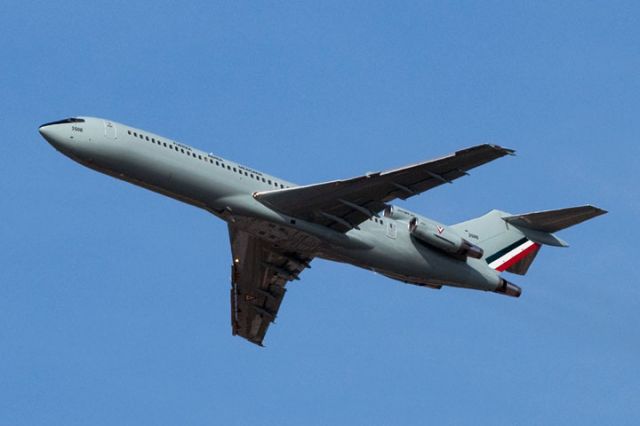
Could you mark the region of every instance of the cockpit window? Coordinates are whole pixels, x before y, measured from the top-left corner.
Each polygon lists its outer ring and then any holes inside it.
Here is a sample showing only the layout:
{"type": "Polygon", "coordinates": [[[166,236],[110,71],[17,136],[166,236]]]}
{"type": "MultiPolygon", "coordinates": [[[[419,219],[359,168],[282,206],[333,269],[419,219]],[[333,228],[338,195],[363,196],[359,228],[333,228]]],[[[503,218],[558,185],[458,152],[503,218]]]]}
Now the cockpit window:
{"type": "Polygon", "coordinates": [[[85,120],[81,118],[66,118],[66,119],[50,122],[41,125],[40,127],[42,127],[52,125],[70,123],[80,123],[85,122],[85,120]]]}

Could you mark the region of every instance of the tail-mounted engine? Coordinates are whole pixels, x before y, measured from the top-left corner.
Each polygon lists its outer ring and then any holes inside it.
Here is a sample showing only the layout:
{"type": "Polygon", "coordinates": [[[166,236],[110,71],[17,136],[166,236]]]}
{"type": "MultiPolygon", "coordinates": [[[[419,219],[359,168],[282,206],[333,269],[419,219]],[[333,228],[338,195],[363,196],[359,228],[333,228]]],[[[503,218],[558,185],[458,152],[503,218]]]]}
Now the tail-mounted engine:
{"type": "Polygon", "coordinates": [[[483,255],[483,249],[473,244],[461,237],[452,229],[444,225],[418,215],[412,212],[393,206],[387,206],[384,212],[384,216],[401,222],[407,222],[410,234],[421,242],[441,250],[453,256],[460,257],[470,257],[480,259],[483,255]]]}
{"type": "Polygon", "coordinates": [[[409,231],[412,236],[423,242],[455,256],[459,256],[470,257],[480,259],[484,254],[483,249],[473,244],[461,237],[452,229],[444,225],[424,219],[413,217],[409,222],[409,231]]]}

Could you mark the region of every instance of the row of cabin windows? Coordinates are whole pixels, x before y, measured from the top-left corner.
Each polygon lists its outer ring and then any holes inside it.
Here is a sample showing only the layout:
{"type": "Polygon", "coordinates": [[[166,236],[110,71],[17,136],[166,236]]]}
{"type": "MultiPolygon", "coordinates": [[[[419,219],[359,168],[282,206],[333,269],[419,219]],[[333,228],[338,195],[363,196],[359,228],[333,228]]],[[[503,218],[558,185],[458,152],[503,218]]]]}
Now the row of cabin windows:
{"type": "Polygon", "coordinates": [[[289,188],[283,184],[265,178],[236,168],[224,163],[206,156],[203,156],[176,146],[170,143],[168,144],[149,136],[143,135],[134,131],[128,130],[128,134],[161,146],[167,147],[173,150],[179,151],[184,154],[215,165],[232,171],[251,178],[273,186],[283,188],[289,188]]]}

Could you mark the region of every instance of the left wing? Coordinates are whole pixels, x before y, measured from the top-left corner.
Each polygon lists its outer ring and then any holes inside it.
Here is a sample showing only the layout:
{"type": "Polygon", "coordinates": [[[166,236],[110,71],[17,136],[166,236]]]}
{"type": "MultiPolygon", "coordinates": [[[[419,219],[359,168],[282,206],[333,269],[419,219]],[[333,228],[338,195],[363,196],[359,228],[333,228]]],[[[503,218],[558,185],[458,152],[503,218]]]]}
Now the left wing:
{"type": "Polygon", "coordinates": [[[309,267],[310,258],[294,252],[286,252],[277,250],[266,241],[255,237],[230,224],[229,229],[233,259],[231,280],[232,284],[231,293],[231,312],[232,334],[241,336],[253,343],[262,346],[262,342],[269,326],[275,319],[285,293],[285,284],[291,280],[297,280],[299,274],[304,268],[309,267]]]}
{"type": "Polygon", "coordinates": [[[288,215],[326,226],[342,232],[348,231],[383,210],[388,202],[396,198],[405,199],[463,176],[471,169],[506,155],[513,154],[513,150],[494,145],[485,144],[458,151],[448,156],[389,171],[373,173],[354,178],[279,190],[255,193],[254,197],[267,206],[288,215]]]}

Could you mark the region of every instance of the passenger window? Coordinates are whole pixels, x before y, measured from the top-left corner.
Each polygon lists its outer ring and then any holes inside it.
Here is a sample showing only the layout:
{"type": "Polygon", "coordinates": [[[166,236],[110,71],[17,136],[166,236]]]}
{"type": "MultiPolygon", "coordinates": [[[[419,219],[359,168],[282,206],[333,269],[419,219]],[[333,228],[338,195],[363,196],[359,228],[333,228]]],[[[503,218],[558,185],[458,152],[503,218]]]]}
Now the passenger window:
{"type": "Polygon", "coordinates": [[[146,136],[146,140],[149,141],[150,140],[148,136],[146,136]]]}
{"type": "Polygon", "coordinates": [[[167,144],[165,143],[163,143],[164,147],[167,147],[167,144]]]}
{"type": "Polygon", "coordinates": [[[128,134],[131,135],[132,134],[130,130],[128,130],[128,134]]]}
{"type": "Polygon", "coordinates": [[[133,133],[133,134],[136,138],[138,136],[136,132],[133,133]]]}

